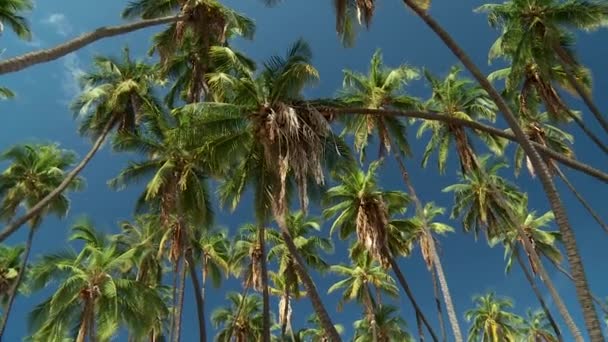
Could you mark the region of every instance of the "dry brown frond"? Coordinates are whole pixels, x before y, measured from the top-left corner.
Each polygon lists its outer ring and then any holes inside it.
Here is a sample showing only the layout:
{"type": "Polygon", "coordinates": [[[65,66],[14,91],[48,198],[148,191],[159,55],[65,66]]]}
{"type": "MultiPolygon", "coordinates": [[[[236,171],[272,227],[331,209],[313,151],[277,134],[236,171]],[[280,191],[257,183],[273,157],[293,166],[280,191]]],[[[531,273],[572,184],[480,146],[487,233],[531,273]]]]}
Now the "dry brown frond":
{"type": "Polygon", "coordinates": [[[279,304],[279,324],[287,324],[291,321],[292,311],[291,303],[289,297],[282,295],[279,304]]]}
{"type": "Polygon", "coordinates": [[[389,267],[390,263],[384,251],[387,245],[387,238],[386,227],[388,224],[388,215],[386,207],[381,198],[365,198],[360,200],[356,221],[356,229],[358,241],[370,254],[377,261],[385,268],[389,267]]]}
{"type": "Polygon", "coordinates": [[[251,275],[250,279],[251,281],[251,285],[253,289],[259,292],[263,291],[262,278],[262,252],[261,247],[257,244],[253,244],[250,250],[251,268],[251,275]]]}

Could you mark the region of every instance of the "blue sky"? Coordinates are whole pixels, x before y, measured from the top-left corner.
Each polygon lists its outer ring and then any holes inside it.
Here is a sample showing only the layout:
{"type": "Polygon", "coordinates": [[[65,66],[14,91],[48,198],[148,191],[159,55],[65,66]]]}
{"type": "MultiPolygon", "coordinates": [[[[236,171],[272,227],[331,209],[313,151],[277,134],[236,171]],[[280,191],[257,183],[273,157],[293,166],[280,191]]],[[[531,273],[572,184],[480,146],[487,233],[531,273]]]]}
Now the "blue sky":
{"type": "MultiPolygon", "coordinates": [[[[260,1],[229,1],[223,2],[253,18],[258,23],[255,41],[238,41],[233,45],[258,61],[274,54],[280,54],[296,39],[302,37],[312,45],[314,60],[321,76],[320,84],[306,91],[309,97],[330,97],[341,85],[343,68],[365,72],[374,49],[381,48],[387,65],[408,64],[429,69],[436,74],[443,75],[458,61],[423,24],[397,0],[378,1],[378,8],[370,31],[361,31],[355,48],[344,49],[335,35],[332,2],[326,0],[286,1],[275,8],[264,8],[260,1]]],[[[76,133],[77,126],[67,106],[78,90],[75,78],[89,67],[91,56],[98,54],[119,54],[122,47],[128,45],[133,53],[144,58],[153,28],[99,42],[54,62],[29,68],[16,74],[4,75],[0,83],[17,92],[17,99],[1,102],[0,150],[16,143],[36,141],[54,141],[84,156],[91,144],[76,133]]],[[[468,328],[463,318],[464,311],[471,307],[471,296],[491,290],[514,299],[517,313],[523,313],[527,307],[538,306],[525,280],[516,268],[508,277],[504,273],[503,251],[499,248],[491,249],[481,240],[476,243],[472,236],[463,234],[458,222],[448,220],[447,214],[444,220],[456,227],[458,232],[440,240],[444,267],[463,331],[468,328]]],[[[106,184],[129,161],[129,156],[112,152],[106,146],[95,158],[83,174],[87,181],[87,190],[73,195],[70,216],[62,222],[51,218],[45,222],[36,238],[33,256],[65,247],[68,226],[78,217],[88,214],[99,227],[109,232],[117,232],[116,222],[131,218],[134,200],[141,189],[136,187],[120,192],[111,191],[106,184]]],[[[34,41],[26,43],[19,41],[8,30],[0,38],[3,58],[54,45],[70,37],[103,25],[121,23],[119,14],[128,1],[78,1],[56,0],[38,2],[34,11],[28,14],[34,33],[34,41]]],[[[483,15],[473,13],[474,8],[485,2],[475,0],[436,1],[430,11],[453,35],[484,71],[489,72],[500,65],[487,66],[487,51],[497,33],[489,28],[483,15]]],[[[605,297],[608,281],[605,264],[607,238],[564,186],[558,184],[577,238],[592,289],[598,296],[605,297]]],[[[419,168],[421,150],[428,137],[416,142],[415,129],[410,129],[410,139],[416,155],[408,163],[418,192],[424,201],[432,201],[451,209],[452,197],[440,191],[455,181],[457,163],[452,152],[449,173],[440,177],[432,159],[427,170],[419,168]]],[[[608,100],[601,94],[608,86],[608,66],[605,61],[608,50],[606,31],[580,35],[577,48],[582,61],[593,70],[596,100],[600,108],[608,108],[608,100]]],[[[432,321],[436,322],[430,277],[416,251],[408,260],[401,261],[402,268],[425,312],[432,321]]],[[[337,297],[324,294],[337,277],[314,275],[318,286],[335,321],[347,327],[346,336],[352,336],[352,321],[359,318],[360,312],[356,305],[347,305],[342,312],[336,312],[337,297]]],[[[28,311],[53,289],[18,300],[7,332],[6,341],[16,341],[25,335],[25,319],[28,311]]],[[[608,190],[606,186],[574,172],[566,172],[580,190],[606,218],[605,200],[608,190]]],[[[578,159],[608,171],[608,160],[574,127],[568,127],[578,139],[574,145],[578,159]]],[[[529,193],[531,207],[540,212],[548,211],[548,205],[539,183],[532,180],[524,173],[516,182],[529,193]]],[[[577,323],[584,328],[574,290],[568,281],[549,268],[577,323]]],[[[217,223],[233,231],[252,217],[245,202],[235,213],[219,212],[217,223]]],[[[184,341],[194,341],[197,333],[193,300],[187,300],[184,318],[184,341]]],[[[209,289],[208,310],[222,304],[226,291],[239,289],[239,281],[230,280],[220,289],[209,289]]],[[[403,189],[395,164],[388,163],[382,170],[381,184],[390,189],[403,189]]],[[[295,305],[294,325],[301,328],[311,309],[305,297],[295,305]]],[[[414,331],[415,327],[411,308],[404,298],[395,303],[414,331]]],[[[423,82],[414,82],[408,90],[416,96],[427,98],[430,90],[423,82]]],[[[345,262],[345,248],[339,248],[328,259],[333,263],[345,262]]],[[[12,237],[10,244],[25,240],[23,232],[12,237]]],[[[584,109],[579,101],[570,99],[574,108],[584,109]]],[[[272,299],[272,310],[276,312],[277,300],[272,299]]],[[[503,174],[511,178],[513,172],[509,170],[503,174]]]]}

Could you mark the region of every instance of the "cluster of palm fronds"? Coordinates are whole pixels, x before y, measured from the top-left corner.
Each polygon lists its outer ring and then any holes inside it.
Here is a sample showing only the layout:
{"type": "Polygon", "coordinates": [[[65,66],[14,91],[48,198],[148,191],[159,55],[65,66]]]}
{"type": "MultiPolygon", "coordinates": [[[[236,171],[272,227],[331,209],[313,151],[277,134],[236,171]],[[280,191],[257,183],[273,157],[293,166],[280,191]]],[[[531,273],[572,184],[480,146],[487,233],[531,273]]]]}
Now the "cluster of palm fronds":
{"type": "MultiPolygon", "coordinates": [[[[574,164],[606,183],[606,174],[575,161],[569,124],[574,121],[606,156],[608,148],[560,93],[561,89],[581,96],[607,134],[608,125],[591,99],[590,72],[574,56],[572,27],[591,31],[608,23],[608,4],[603,1],[515,0],[479,7],[502,33],[490,50],[490,59],[503,58],[510,66],[490,74],[488,80],[504,80],[504,91],[500,95],[427,13],[430,1],[404,0],[450,47],[481,84],[462,76],[460,67],[453,67],[444,79],[406,64],[393,68],[385,67],[379,50],[372,57],[368,74],[345,70],[343,86],[332,99],[306,99],[302,92],[320,78],[307,43],[298,39],[283,56],[271,56],[261,66],[229,46],[233,37],[253,38],[254,21],[214,0],[139,0],[130,3],[122,15],[147,20],[178,13],[169,26],[152,38],[151,54],[159,56],[155,66],[133,58],[126,47],[120,58],[101,56],[93,59],[93,68],[82,76],[82,91],[71,107],[80,122],[80,132],[94,141],[91,151],[77,165],[74,154],[55,145],[18,145],[3,152],[2,159],[11,163],[0,176],[0,218],[10,222],[0,234],[1,242],[27,222],[29,231],[25,247],[0,246],[0,295],[4,304],[0,335],[4,333],[16,295],[52,287],[53,293],[30,311],[29,341],[108,341],[127,332],[129,341],[180,341],[185,297],[195,298],[200,341],[214,335],[218,341],[339,341],[345,329],[335,323],[310,269],[340,277],[326,292],[342,291],[339,307],[352,300],[362,305],[362,318],[353,323],[355,341],[408,341],[413,337],[395,304],[403,292],[410,302],[420,339],[464,341],[442,262],[438,237],[455,230],[439,218],[446,210],[419,198],[405,162],[413,155],[407,139],[407,128],[417,126],[419,140],[430,130],[431,136],[420,158],[424,168],[435,151],[439,173],[446,173],[449,152],[460,161],[459,182],[443,190],[455,194],[451,218],[461,220],[465,232],[485,235],[488,244],[504,246],[508,272],[516,260],[542,307],[524,319],[511,312],[512,303],[493,294],[475,298],[476,307],[463,316],[470,322],[469,341],[564,341],[567,329],[574,339],[582,342],[583,336],[544,266],[554,266],[574,282],[591,341],[603,340],[596,307],[607,313],[607,305],[590,291],[574,237],[553,182],[554,175],[562,179],[605,231],[608,227],[566,177],[558,162],[574,164]],[[108,185],[117,190],[145,181],[145,188],[135,205],[134,222],[122,222],[115,236],[102,233],[88,220],[79,220],[71,229],[69,248],[28,260],[34,237],[46,215],[66,216],[69,208],[68,192],[83,188],[79,173],[108,139],[116,152],[129,152],[133,159],[108,185]],[[513,157],[516,175],[525,161],[531,175],[540,177],[553,210],[538,216],[529,206],[527,194],[502,175],[508,138],[518,143],[513,157]],[[410,256],[417,245],[431,277],[438,317],[436,322],[420,305],[401,269],[401,259],[410,256]],[[216,206],[234,210],[244,198],[251,198],[255,223],[218,230],[213,219],[216,206]],[[226,307],[215,309],[207,319],[208,279],[216,287],[227,277],[240,279],[242,293],[228,292],[226,307]],[[407,191],[385,189],[380,183],[380,171],[395,160],[407,191]],[[346,242],[349,264],[331,265],[327,258],[334,249],[334,231],[346,242]],[[427,100],[407,95],[406,86],[422,77],[431,90],[427,100]],[[294,310],[294,301],[309,297],[315,313],[307,320],[294,310]],[[493,126],[499,113],[505,116],[511,129],[497,131],[493,126]],[[546,302],[540,284],[547,289],[561,321],[546,302]],[[308,208],[320,209],[323,218],[308,216],[308,208]],[[562,265],[562,243],[572,275],[562,265]],[[271,313],[270,297],[277,297],[278,311],[271,313]],[[555,217],[560,232],[546,230],[555,217]],[[376,145],[379,151],[370,158],[367,147],[376,145]],[[185,292],[187,278],[192,282],[192,293],[185,292]]],[[[345,43],[352,44],[357,24],[369,26],[376,6],[373,0],[336,0],[337,29],[345,43]]],[[[24,39],[32,36],[20,12],[33,7],[29,0],[0,0],[0,19],[24,39]]],[[[37,63],[35,54],[9,63],[37,63]]],[[[12,91],[0,87],[0,96],[11,97],[12,91]]]]}

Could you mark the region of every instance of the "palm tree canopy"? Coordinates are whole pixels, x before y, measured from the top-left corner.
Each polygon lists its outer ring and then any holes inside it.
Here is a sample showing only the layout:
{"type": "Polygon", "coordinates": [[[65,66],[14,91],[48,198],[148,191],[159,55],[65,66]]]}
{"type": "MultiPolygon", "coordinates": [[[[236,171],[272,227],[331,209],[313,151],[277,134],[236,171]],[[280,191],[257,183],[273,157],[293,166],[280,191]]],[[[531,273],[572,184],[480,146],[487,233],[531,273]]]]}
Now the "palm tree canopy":
{"type": "Polygon", "coordinates": [[[381,305],[376,311],[374,317],[376,328],[377,340],[373,338],[371,323],[367,317],[354,323],[355,333],[354,342],[369,342],[373,341],[384,342],[396,341],[413,342],[414,340],[407,330],[407,326],[405,321],[402,317],[398,316],[398,308],[388,305],[381,305]]]}
{"type": "Polygon", "coordinates": [[[4,25],[8,25],[15,34],[20,38],[26,40],[31,40],[32,36],[28,22],[20,13],[31,10],[32,10],[34,6],[32,0],[2,0],[0,3],[0,34],[2,34],[4,30],[4,25]]]}
{"type": "MultiPolygon", "coordinates": [[[[76,156],[73,152],[61,149],[56,145],[25,144],[27,145],[17,145],[6,150],[0,157],[0,161],[11,161],[10,165],[0,176],[0,197],[2,198],[0,210],[0,218],[7,220],[13,218],[19,207],[23,206],[28,209],[35,205],[58,186],[65,178],[67,169],[73,166],[76,160],[76,156]]],[[[30,220],[30,225],[34,227],[38,226],[43,216],[49,212],[61,218],[67,215],[69,207],[68,193],[63,193],[53,199],[41,214],[36,216],[30,220]]],[[[68,191],[76,191],[83,188],[84,182],[82,178],[76,178],[69,184],[68,191]]]]}
{"type": "Polygon", "coordinates": [[[525,342],[534,342],[538,341],[551,342],[556,342],[559,340],[555,336],[551,326],[545,314],[542,310],[533,311],[529,309],[526,313],[526,317],[522,321],[520,332],[521,339],[525,342]]]}
{"type": "Polygon", "coordinates": [[[506,342],[515,342],[518,335],[517,326],[522,322],[522,318],[508,311],[513,305],[512,301],[508,299],[498,297],[493,293],[477,296],[473,299],[476,305],[476,307],[465,312],[465,317],[471,324],[469,332],[468,342],[474,342],[478,341],[487,342],[493,341],[506,342]]]}
{"type": "Polygon", "coordinates": [[[254,295],[244,296],[237,293],[227,293],[228,304],[229,303],[227,307],[217,309],[212,313],[211,321],[215,327],[219,328],[216,338],[217,341],[229,341],[230,336],[241,342],[256,340],[261,339],[262,315],[262,300],[260,296],[254,295]]]}

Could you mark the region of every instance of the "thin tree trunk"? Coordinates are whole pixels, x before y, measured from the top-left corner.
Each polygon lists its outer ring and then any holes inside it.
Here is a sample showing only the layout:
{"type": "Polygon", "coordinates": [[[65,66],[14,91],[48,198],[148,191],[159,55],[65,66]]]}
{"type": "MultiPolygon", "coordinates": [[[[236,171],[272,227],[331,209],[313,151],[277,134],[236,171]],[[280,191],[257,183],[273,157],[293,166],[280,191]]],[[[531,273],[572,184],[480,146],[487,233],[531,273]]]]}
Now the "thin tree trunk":
{"type": "Polygon", "coordinates": [[[183,16],[170,16],[159,18],[139,21],[131,23],[115,26],[100,27],[93,31],[81,35],[75,38],[51,48],[31,52],[15,57],[0,62],[0,75],[15,72],[24,69],[33,65],[48,62],[57,59],[99,40],[128,33],[134,31],[153,26],[180,21],[187,18],[183,16]]]}
{"type": "MultiPolygon", "coordinates": [[[[560,265],[555,262],[551,259],[547,258],[556,268],[559,272],[566,276],[570,281],[574,282],[574,279],[571,274],[560,265]]],[[[606,316],[608,316],[608,305],[604,303],[601,299],[594,294],[592,292],[593,301],[599,306],[606,316]]]]}
{"type": "Polygon", "coordinates": [[[335,342],[341,341],[341,338],[324,306],[323,302],[319,295],[315,285],[305,267],[305,264],[298,252],[287,226],[284,210],[275,210],[276,214],[275,219],[281,231],[281,234],[290,254],[294,261],[294,266],[295,270],[303,284],[310,299],[313,307],[321,323],[321,325],[328,337],[330,341],[335,342]]]}
{"type": "Polygon", "coordinates": [[[559,167],[555,167],[555,171],[564,183],[575,196],[578,200],[585,208],[594,219],[600,226],[604,231],[608,233],[608,226],[602,219],[599,215],[576,189],[574,186],[564,174],[559,167]]]}
{"type": "Polygon", "coordinates": [[[447,342],[447,333],[443,316],[443,311],[440,298],[438,282],[436,272],[434,265],[431,268],[431,274],[434,294],[436,306],[438,314],[438,320],[440,325],[441,333],[441,342],[447,342]]]}
{"type": "Polygon", "coordinates": [[[570,83],[581,97],[598,122],[599,122],[605,132],[608,133],[608,121],[602,114],[591,98],[590,94],[586,92],[580,82],[576,79],[571,70],[570,67],[572,63],[571,59],[567,52],[558,44],[554,44],[553,48],[560,60],[563,68],[566,74],[567,78],[570,83]]]}
{"type": "Polygon", "coordinates": [[[100,148],[115,123],[115,119],[110,119],[93,145],[87,154],[75,168],[67,174],[64,180],[60,184],[41,200],[29,209],[25,214],[18,218],[7,224],[2,232],[0,232],[0,243],[18,230],[21,226],[34,217],[40,214],[53,199],[62,193],[86,166],[100,148]]]}
{"type": "Polygon", "coordinates": [[[371,298],[371,291],[369,288],[368,284],[366,284],[363,290],[364,294],[364,303],[366,314],[368,318],[372,331],[372,342],[378,342],[377,333],[377,327],[375,317],[375,310],[374,305],[371,298]]]}
{"type": "Polygon", "coordinates": [[[545,314],[557,337],[558,341],[563,342],[561,332],[544,300],[542,294],[538,288],[534,279],[532,275],[528,269],[524,261],[519,252],[519,248],[516,246],[514,252],[522,270],[531,287],[537,298],[545,314]]]}
{"type": "Polygon", "coordinates": [[[425,340],[425,337],[423,329],[423,325],[420,315],[416,314],[416,322],[419,339],[422,342],[426,341],[425,340]]]}
{"type": "Polygon", "coordinates": [[[175,331],[176,325],[177,310],[178,304],[177,296],[179,277],[179,259],[175,264],[173,272],[172,287],[172,310],[170,323],[169,342],[173,342],[174,338],[175,331]]]}
{"type": "MultiPolygon", "coordinates": [[[[438,121],[457,124],[485,132],[497,137],[501,137],[514,142],[519,143],[518,138],[513,134],[475,121],[471,121],[439,114],[432,112],[410,111],[379,109],[357,108],[331,107],[323,107],[319,107],[324,113],[335,114],[342,114],[346,115],[353,114],[365,114],[398,116],[428,120],[438,121]]],[[[608,183],[608,174],[591,166],[568,157],[536,142],[530,142],[537,150],[540,153],[545,157],[553,159],[571,168],[582,172],[604,183],[608,183]]]]}
{"type": "Polygon", "coordinates": [[[606,154],[608,154],[608,148],[586,125],[582,119],[575,115],[568,108],[566,111],[569,117],[573,119],[573,120],[594,143],[606,154]]]}
{"type": "Polygon", "coordinates": [[[196,272],[195,265],[194,261],[192,257],[191,251],[186,251],[186,262],[188,266],[189,272],[190,277],[192,282],[194,295],[196,301],[196,305],[199,328],[199,338],[200,342],[206,342],[206,324],[204,310],[204,301],[200,284],[196,272]]]}
{"type": "MultiPolygon", "coordinates": [[[[587,329],[592,342],[604,342],[602,328],[597,313],[594,307],[592,298],[574,234],[554,183],[547,167],[537,151],[524,132],[509,107],[504,100],[476,65],[444,29],[412,0],[403,0],[405,4],[413,10],[438,36],[471,73],[492,98],[508,123],[520,144],[530,159],[538,175],[555,216],[562,235],[567,257],[573,273],[578,299],[581,305],[587,329]]],[[[576,325],[570,327],[574,334],[577,330],[576,325]]],[[[582,340],[580,333],[575,338],[582,340]]]]}
{"type": "Polygon", "coordinates": [[[179,274],[179,283],[178,287],[176,308],[174,322],[175,320],[175,332],[173,336],[173,342],[180,342],[181,337],[181,333],[182,317],[185,287],[186,270],[186,266],[185,261],[182,254],[181,261],[181,266],[179,274]]]}
{"type": "MultiPolygon", "coordinates": [[[[462,342],[463,340],[462,335],[447,282],[439,256],[437,252],[433,236],[428,230],[428,227],[424,226],[425,233],[429,242],[429,246],[432,257],[432,263],[431,268],[437,272],[437,276],[439,281],[447,311],[449,320],[451,325],[454,336],[455,342],[462,342]]],[[[416,207],[416,211],[421,214],[424,209],[422,204],[409,177],[409,174],[405,166],[405,163],[397,151],[394,154],[400,168],[401,174],[410,194],[414,201],[416,207]]],[[[440,320],[443,336],[445,340],[445,328],[443,324],[443,319],[440,320]]],[[[471,162],[471,164],[478,164],[473,155],[471,162]]],[[[438,309],[441,314],[440,303],[438,309]]],[[[435,285],[435,278],[433,275],[433,281],[435,285]]]]}
{"type": "Polygon", "coordinates": [[[419,316],[422,321],[431,335],[433,341],[438,342],[438,339],[436,334],[421,310],[401,270],[394,258],[387,251],[387,255],[389,255],[389,261],[393,270],[396,275],[399,282],[401,286],[405,292],[415,311],[417,316],[419,316]]]}
{"type": "Polygon", "coordinates": [[[85,339],[88,333],[88,325],[90,321],[89,318],[90,305],[88,300],[86,300],[84,306],[82,318],[78,333],[76,340],[76,342],[85,342],[85,339]]]}
{"type": "Polygon", "coordinates": [[[31,227],[27,237],[24,253],[23,259],[20,266],[19,272],[15,281],[11,289],[9,294],[8,301],[4,309],[2,320],[0,324],[0,341],[1,341],[6,327],[13,304],[18,292],[19,287],[23,279],[29,258],[30,253],[34,235],[36,229],[31,227]]]}
{"type": "Polygon", "coordinates": [[[289,311],[290,305],[290,301],[289,286],[286,286],[285,291],[283,295],[283,300],[285,304],[285,306],[282,313],[283,319],[284,320],[280,322],[281,324],[281,336],[284,340],[286,336],[287,325],[290,324],[289,311]]]}
{"type": "MultiPolygon", "coordinates": [[[[244,283],[248,284],[247,285],[243,290],[242,294],[241,295],[241,302],[240,302],[235,315],[234,316],[234,320],[238,319],[246,298],[251,287],[251,280],[248,281],[244,283]]],[[[235,325],[233,324],[230,329],[230,333],[226,341],[232,341],[235,325]]],[[[249,276],[250,280],[251,278],[251,273],[249,276]]]]}
{"type": "Polygon", "coordinates": [[[268,280],[268,275],[265,242],[265,228],[262,224],[258,229],[258,242],[260,246],[261,254],[262,285],[263,309],[263,328],[262,334],[264,342],[270,342],[270,305],[269,301],[268,280]]]}

